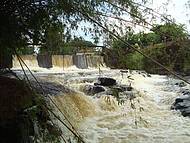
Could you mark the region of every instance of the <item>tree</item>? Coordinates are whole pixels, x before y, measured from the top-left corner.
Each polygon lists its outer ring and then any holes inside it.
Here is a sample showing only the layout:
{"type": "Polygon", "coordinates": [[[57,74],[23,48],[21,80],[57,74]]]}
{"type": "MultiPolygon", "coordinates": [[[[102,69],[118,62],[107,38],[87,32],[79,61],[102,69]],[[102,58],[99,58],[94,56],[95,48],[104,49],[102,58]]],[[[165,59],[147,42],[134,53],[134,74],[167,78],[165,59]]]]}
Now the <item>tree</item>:
{"type": "Polygon", "coordinates": [[[159,43],[161,43],[160,36],[155,33],[149,32],[151,33],[143,33],[140,40],[141,41],[141,45],[144,47],[148,46],[154,44],[152,45],[159,43]]]}
{"type": "MultiPolygon", "coordinates": [[[[83,29],[85,33],[91,32],[94,37],[99,37],[101,33],[106,32],[102,29],[100,29],[95,21],[101,24],[105,27],[110,27],[115,25],[107,22],[109,20],[109,16],[104,16],[107,14],[118,16],[118,17],[127,12],[133,18],[133,22],[139,22],[144,20],[138,18],[142,18],[137,6],[130,0],[123,1],[123,0],[104,1],[102,0],[88,0],[90,1],[82,0],[72,0],[68,1],[64,0],[5,0],[0,0],[0,19],[1,17],[0,26],[0,48],[15,48],[26,47],[29,45],[36,45],[46,47],[50,44],[54,45],[53,43],[49,42],[50,40],[54,42],[54,39],[49,38],[54,28],[58,31],[63,31],[64,27],[64,36],[61,40],[63,41],[67,38],[69,38],[73,30],[77,30],[80,22],[88,22],[92,24],[93,28],[85,26],[83,29]]],[[[143,0],[143,4],[147,1],[143,0]]],[[[61,33],[57,33],[61,35],[61,33]]]]}
{"type": "Polygon", "coordinates": [[[179,40],[183,39],[187,39],[188,35],[186,29],[185,31],[184,25],[178,25],[174,23],[167,23],[163,25],[156,25],[150,30],[152,31],[156,34],[159,35],[161,41],[164,42],[179,40]]]}
{"type": "Polygon", "coordinates": [[[76,38],[72,39],[69,41],[65,43],[64,44],[61,48],[59,52],[61,54],[73,54],[79,51],[79,49],[84,49],[82,50],[86,51],[88,47],[89,50],[91,48],[92,50],[92,48],[97,46],[90,41],[87,41],[85,40],[81,37],[74,37],[76,38]]]}
{"type": "MultiPolygon", "coordinates": [[[[148,33],[140,32],[135,34],[134,31],[129,31],[131,32],[127,32],[125,36],[122,37],[123,39],[124,40],[131,45],[140,47],[141,48],[145,47],[151,44],[154,44],[159,43],[159,36],[157,34],[153,33],[148,33]]],[[[116,40],[112,42],[112,48],[124,48],[129,52],[131,51],[123,42],[119,40],[116,40]]]]}

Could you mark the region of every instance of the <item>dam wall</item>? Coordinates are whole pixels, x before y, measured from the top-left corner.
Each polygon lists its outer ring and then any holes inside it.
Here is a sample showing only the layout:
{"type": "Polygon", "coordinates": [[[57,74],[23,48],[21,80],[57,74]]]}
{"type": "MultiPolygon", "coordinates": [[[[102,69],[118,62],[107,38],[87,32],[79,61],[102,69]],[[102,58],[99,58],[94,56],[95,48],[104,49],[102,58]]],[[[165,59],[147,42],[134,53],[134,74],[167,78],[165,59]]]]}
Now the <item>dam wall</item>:
{"type": "MultiPolygon", "coordinates": [[[[100,66],[103,67],[105,66],[104,60],[103,56],[95,55],[87,55],[83,54],[73,55],[49,55],[45,54],[47,55],[20,55],[20,56],[26,64],[30,67],[35,67],[48,68],[52,68],[56,67],[66,69],[70,67],[75,66],[80,69],[96,68],[100,66]]],[[[13,67],[16,68],[20,67],[19,61],[18,60],[16,56],[13,56],[13,67]]]]}

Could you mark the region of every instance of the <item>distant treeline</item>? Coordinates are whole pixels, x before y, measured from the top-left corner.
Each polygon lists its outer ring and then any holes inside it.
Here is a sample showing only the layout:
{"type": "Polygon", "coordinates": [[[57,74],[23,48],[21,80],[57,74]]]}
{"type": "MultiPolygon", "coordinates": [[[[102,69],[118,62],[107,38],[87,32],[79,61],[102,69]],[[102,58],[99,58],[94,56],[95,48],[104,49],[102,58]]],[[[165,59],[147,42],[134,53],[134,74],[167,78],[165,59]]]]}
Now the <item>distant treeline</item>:
{"type": "Polygon", "coordinates": [[[48,46],[44,46],[34,47],[33,46],[27,47],[21,47],[17,49],[17,52],[21,55],[27,55],[34,54],[36,52],[42,54],[47,53],[51,54],[64,55],[70,55],[74,54],[78,52],[86,52],[93,51],[93,47],[95,47],[97,46],[90,41],[87,41],[82,38],[83,37],[76,38],[76,37],[73,39],[69,39],[71,40],[66,42],[62,42],[52,45],[54,44],[49,44],[48,46]]]}
{"type": "MultiPolygon", "coordinates": [[[[188,39],[188,35],[186,31],[182,25],[170,24],[166,24],[164,25],[157,25],[153,28],[151,33],[140,33],[134,34],[133,32],[129,32],[122,38],[128,43],[137,48],[145,54],[162,64],[166,67],[173,71],[183,73],[190,74],[190,40],[188,39]]],[[[114,40],[112,44],[111,48],[105,52],[105,58],[107,65],[113,68],[127,69],[125,68],[133,69],[144,70],[150,73],[168,74],[167,72],[157,65],[137,52],[133,50],[127,46],[122,42],[118,40],[114,40]]]]}

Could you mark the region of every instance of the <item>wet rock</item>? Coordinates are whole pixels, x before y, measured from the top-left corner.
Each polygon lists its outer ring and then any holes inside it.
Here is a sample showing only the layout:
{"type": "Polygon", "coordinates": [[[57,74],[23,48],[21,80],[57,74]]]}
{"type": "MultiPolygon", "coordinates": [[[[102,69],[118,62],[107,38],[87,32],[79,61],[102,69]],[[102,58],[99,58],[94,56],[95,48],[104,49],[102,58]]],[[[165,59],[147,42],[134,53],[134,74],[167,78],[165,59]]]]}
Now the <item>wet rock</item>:
{"type": "Polygon", "coordinates": [[[180,92],[182,96],[183,95],[189,95],[190,97],[190,90],[188,89],[181,88],[180,92]]]}
{"type": "Polygon", "coordinates": [[[98,78],[98,83],[95,83],[95,85],[108,86],[112,86],[116,85],[116,80],[112,78],[102,77],[100,78],[98,78]]]}
{"type": "Polygon", "coordinates": [[[174,84],[180,87],[185,87],[186,85],[186,83],[182,82],[178,82],[174,84]]]}
{"type": "Polygon", "coordinates": [[[57,95],[62,92],[63,93],[71,93],[75,92],[73,91],[67,87],[57,83],[52,82],[40,81],[39,84],[35,81],[31,81],[32,86],[33,86],[37,93],[43,94],[43,93],[47,95],[48,94],[53,95],[57,95]]]}
{"type": "Polygon", "coordinates": [[[121,73],[129,73],[129,70],[120,70],[121,73]]]}
{"type": "Polygon", "coordinates": [[[139,71],[138,74],[140,74],[144,77],[150,77],[152,76],[145,71],[139,71]]]}
{"type": "Polygon", "coordinates": [[[183,109],[181,112],[184,117],[188,116],[189,118],[190,116],[190,107],[183,109]]]}
{"type": "Polygon", "coordinates": [[[118,92],[123,92],[124,91],[121,87],[117,86],[113,87],[112,86],[112,90],[114,90],[118,92]]]}
{"type": "Polygon", "coordinates": [[[147,77],[151,77],[151,75],[147,73],[147,77]]]}
{"type": "Polygon", "coordinates": [[[175,101],[171,107],[171,109],[175,110],[179,110],[183,116],[189,116],[190,118],[190,95],[188,94],[183,95],[183,93],[181,96],[177,97],[175,101]]]}
{"type": "Polygon", "coordinates": [[[175,108],[173,109],[177,110],[180,109],[184,109],[190,107],[190,101],[184,100],[186,101],[179,102],[175,104],[175,108]]]}
{"type": "Polygon", "coordinates": [[[106,91],[105,90],[105,88],[99,85],[86,85],[83,90],[83,92],[89,95],[93,95],[98,93],[106,91]]]}
{"type": "Polygon", "coordinates": [[[112,87],[118,89],[119,92],[130,91],[134,90],[132,89],[134,88],[130,85],[118,85],[114,87],[112,87]]]}
{"type": "Polygon", "coordinates": [[[137,94],[133,91],[126,91],[118,94],[120,95],[119,96],[120,98],[132,100],[132,99],[136,98],[135,94],[137,94]]]}

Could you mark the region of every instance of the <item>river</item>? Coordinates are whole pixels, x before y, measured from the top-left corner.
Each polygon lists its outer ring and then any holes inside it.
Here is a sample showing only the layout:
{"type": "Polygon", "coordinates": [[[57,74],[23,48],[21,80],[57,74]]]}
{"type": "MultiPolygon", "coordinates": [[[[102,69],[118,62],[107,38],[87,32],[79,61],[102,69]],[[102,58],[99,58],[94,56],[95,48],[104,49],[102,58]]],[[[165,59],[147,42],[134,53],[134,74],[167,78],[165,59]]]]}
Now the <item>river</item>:
{"type": "Polygon", "coordinates": [[[176,86],[175,84],[177,80],[166,76],[156,75],[146,76],[138,71],[134,71],[121,74],[120,70],[112,70],[108,68],[96,69],[84,69],[71,68],[71,69],[62,71],[62,69],[40,70],[35,70],[34,74],[39,78],[58,83],[68,87],[77,92],[74,94],[69,94],[61,93],[58,95],[52,97],[59,107],[65,114],[76,128],[87,143],[190,143],[190,120],[188,117],[184,117],[177,111],[170,110],[172,104],[182,88],[189,88],[189,86],[183,87],[176,86]],[[123,105],[118,105],[117,100],[113,97],[109,97],[110,101],[108,103],[107,97],[103,95],[101,97],[89,96],[85,95],[81,90],[87,85],[92,85],[97,81],[98,77],[108,77],[116,79],[118,84],[132,85],[136,91],[136,98],[132,101],[133,107],[130,100],[126,100],[123,105]],[[126,78],[130,76],[130,79],[126,78]]]}

